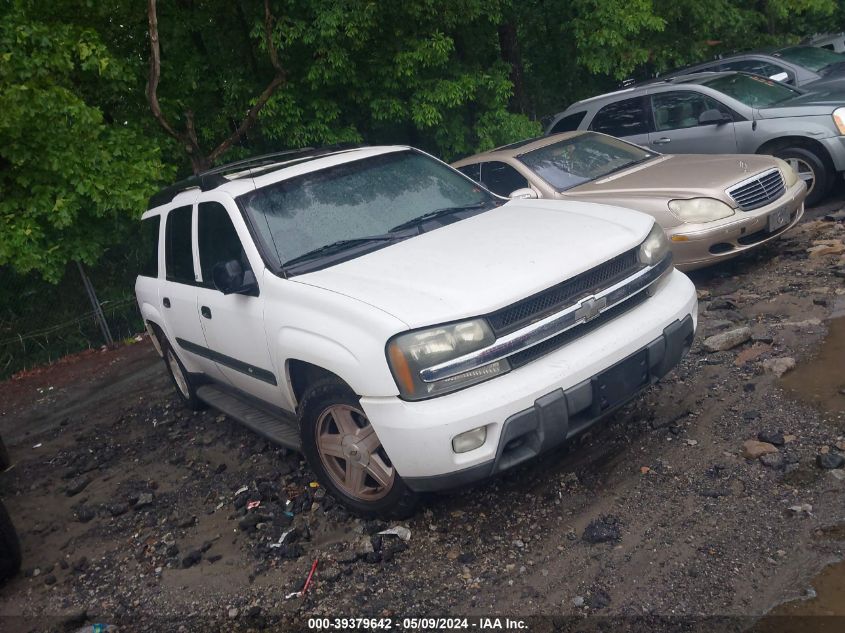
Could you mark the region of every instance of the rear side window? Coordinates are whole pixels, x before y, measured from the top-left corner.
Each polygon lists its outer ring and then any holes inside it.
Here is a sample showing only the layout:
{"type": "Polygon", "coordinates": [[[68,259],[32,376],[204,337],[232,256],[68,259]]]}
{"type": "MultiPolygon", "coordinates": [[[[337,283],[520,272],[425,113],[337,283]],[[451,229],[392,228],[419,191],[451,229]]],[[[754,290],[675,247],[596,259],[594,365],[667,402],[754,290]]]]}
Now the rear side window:
{"type": "Polygon", "coordinates": [[[477,182],[481,182],[480,171],[480,164],[476,163],[459,167],[458,170],[459,171],[473,180],[477,182]]]}
{"type": "Polygon", "coordinates": [[[155,215],[147,218],[141,221],[140,252],[140,264],[138,274],[142,276],[150,277],[154,278],[158,276],[158,253],[159,245],[160,215],[155,215]]]}
{"type": "Polygon", "coordinates": [[[193,262],[191,235],[192,207],[187,206],[171,210],[168,214],[166,222],[165,248],[166,270],[166,278],[170,281],[193,284],[195,280],[193,262]]]}
{"type": "Polygon", "coordinates": [[[597,114],[590,125],[590,129],[610,135],[622,137],[649,133],[649,127],[645,98],[638,97],[605,105],[597,114]]]}
{"type": "Polygon", "coordinates": [[[507,197],[515,190],[528,187],[528,181],[516,169],[506,163],[495,161],[483,163],[481,170],[481,183],[491,191],[503,197],[507,197]]]}
{"type": "Polygon", "coordinates": [[[549,134],[553,134],[577,130],[580,124],[586,116],[586,111],[580,112],[568,115],[559,120],[552,128],[549,132],[549,134]]]}
{"type": "Polygon", "coordinates": [[[771,78],[779,74],[784,73],[790,74],[785,68],[765,61],[749,59],[750,60],[738,60],[726,62],[721,65],[724,70],[743,71],[771,78]]]}
{"type": "Polygon", "coordinates": [[[212,269],[216,264],[234,260],[239,261],[244,271],[250,270],[249,264],[235,228],[225,207],[218,202],[206,202],[200,204],[198,208],[198,244],[203,285],[213,287],[212,269]]]}

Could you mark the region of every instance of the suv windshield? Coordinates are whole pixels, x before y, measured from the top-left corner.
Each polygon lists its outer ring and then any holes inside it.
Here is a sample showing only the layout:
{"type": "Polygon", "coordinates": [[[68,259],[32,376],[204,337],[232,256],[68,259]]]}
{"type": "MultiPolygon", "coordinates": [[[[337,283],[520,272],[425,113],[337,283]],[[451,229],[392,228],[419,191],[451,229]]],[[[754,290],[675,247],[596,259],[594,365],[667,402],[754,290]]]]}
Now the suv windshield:
{"type": "Polygon", "coordinates": [[[797,46],[783,49],[774,54],[788,61],[807,68],[813,71],[818,72],[824,70],[826,67],[845,62],[845,55],[821,48],[810,46],[797,46]]]}
{"type": "Polygon", "coordinates": [[[750,107],[767,107],[800,96],[802,93],[785,85],[759,76],[742,73],[723,75],[701,82],[701,85],[709,87],[737,100],[750,107]]]}
{"type": "Polygon", "coordinates": [[[460,173],[421,153],[409,149],[357,160],[287,179],[240,196],[238,202],[249,217],[263,244],[265,253],[275,268],[291,267],[295,264],[299,273],[337,263],[418,234],[429,221],[439,224],[455,221],[491,208],[500,201],[460,173]]]}
{"type": "Polygon", "coordinates": [[[557,190],[562,191],[635,165],[658,155],[615,138],[592,132],[586,132],[537,149],[521,155],[518,159],[557,190]]]}

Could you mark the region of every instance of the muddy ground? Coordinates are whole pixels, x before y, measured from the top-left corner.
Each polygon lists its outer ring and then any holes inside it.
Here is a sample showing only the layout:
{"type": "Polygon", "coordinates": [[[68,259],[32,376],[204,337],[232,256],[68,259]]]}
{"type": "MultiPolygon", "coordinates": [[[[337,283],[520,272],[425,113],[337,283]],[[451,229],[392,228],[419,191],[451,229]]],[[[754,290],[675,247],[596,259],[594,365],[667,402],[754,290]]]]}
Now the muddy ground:
{"type": "MultiPolygon", "coordinates": [[[[597,628],[659,630],[740,630],[781,602],[813,594],[812,582],[826,565],[842,559],[845,540],[845,469],[828,469],[845,450],[845,260],[836,247],[845,237],[845,222],[823,220],[816,211],[786,238],[732,262],[692,275],[700,295],[699,333],[693,350],[673,373],[610,419],[565,448],[473,489],[426,498],[416,516],[405,522],[411,540],[374,535],[389,525],[352,518],[318,487],[299,456],[270,445],[216,412],[190,413],[182,409],[148,340],[110,352],[92,352],[0,385],[0,429],[15,465],[0,476],[0,493],[20,529],[25,571],[0,589],[0,630],[75,630],[92,623],[117,623],[121,630],[244,630],[264,627],[291,628],[313,616],[370,616],[400,618],[427,615],[555,615],[558,619],[533,622],[536,630],[597,628]],[[726,351],[705,352],[706,337],[748,326],[752,338],[726,351]],[[768,439],[777,450],[758,459],[743,456],[744,441],[768,439]],[[285,598],[299,589],[316,559],[314,583],[304,597],[285,598]],[[775,374],[792,362],[798,363],[781,378],[775,374]]],[[[845,613],[840,603],[842,572],[833,567],[833,598],[810,613],[845,613]]]]}

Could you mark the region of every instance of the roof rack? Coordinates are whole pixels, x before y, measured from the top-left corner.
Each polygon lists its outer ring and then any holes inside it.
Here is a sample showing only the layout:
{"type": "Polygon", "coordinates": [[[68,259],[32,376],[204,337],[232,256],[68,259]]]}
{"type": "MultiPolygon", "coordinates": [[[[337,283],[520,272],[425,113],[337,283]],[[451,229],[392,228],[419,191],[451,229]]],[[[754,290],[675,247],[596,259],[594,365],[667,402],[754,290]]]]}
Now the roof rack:
{"type": "Polygon", "coordinates": [[[203,191],[209,191],[229,181],[225,176],[264,167],[268,167],[281,162],[278,168],[288,165],[293,162],[301,162],[314,159],[337,152],[362,147],[362,144],[348,143],[341,143],[319,148],[310,147],[283,151],[261,155],[222,165],[208,170],[177,182],[163,189],[150,197],[148,207],[150,209],[171,202],[178,194],[191,189],[199,189],[203,191]]]}

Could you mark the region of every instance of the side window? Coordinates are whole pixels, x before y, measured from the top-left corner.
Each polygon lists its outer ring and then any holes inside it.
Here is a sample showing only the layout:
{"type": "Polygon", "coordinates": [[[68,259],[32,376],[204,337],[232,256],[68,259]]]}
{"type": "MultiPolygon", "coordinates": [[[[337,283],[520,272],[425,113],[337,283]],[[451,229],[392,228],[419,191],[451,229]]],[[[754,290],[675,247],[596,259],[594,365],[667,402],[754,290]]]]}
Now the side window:
{"type": "Polygon", "coordinates": [[[473,180],[477,182],[481,182],[480,171],[480,166],[479,162],[474,164],[465,165],[458,168],[458,172],[459,171],[473,180]]]}
{"type": "Polygon", "coordinates": [[[516,169],[505,163],[493,161],[482,164],[481,170],[481,181],[483,185],[493,192],[504,197],[508,197],[510,193],[518,189],[528,187],[528,182],[516,169]]]}
{"type": "Polygon", "coordinates": [[[586,116],[586,111],[583,111],[572,114],[566,116],[561,119],[553,126],[549,132],[549,135],[564,132],[577,130],[580,124],[586,116]]]}
{"type": "Polygon", "coordinates": [[[652,95],[652,107],[654,114],[656,131],[662,131],[695,127],[699,125],[699,116],[705,111],[711,109],[717,109],[723,112],[728,112],[718,102],[704,95],[693,92],[670,92],[652,95]]]}
{"type": "Polygon", "coordinates": [[[142,276],[157,278],[158,274],[159,236],[161,216],[156,214],[141,221],[140,252],[140,264],[138,274],[142,276]]]}
{"type": "Polygon", "coordinates": [[[244,250],[228,212],[222,204],[215,202],[205,202],[198,205],[198,238],[199,254],[203,285],[213,287],[212,276],[212,269],[218,263],[235,260],[239,261],[244,271],[251,270],[244,250]]]}
{"type": "Polygon", "coordinates": [[[168,213],[166,223],[165,248],[166,272],[166,278],[171,281],[193,284],[195,283],[191,237],[192,206],[187,206],[174,209],[168,213]]]}
{"type": "Polygon", "coordinates": [[[638,97],[609,104],[600,109],[590,125],[590,129],[610,135],[622,137],[649,133],[649,127],[645,99],[638,97]]]}
{"type": "Polygon", "coordinates": [[[751,73],[766,77],[771,78],[782,73],[789,75],[788,71],[784,68],[768,62],[760,60],[736,60],[723,63],[722,68],[725,70],[742,71],[751,73]]]}

